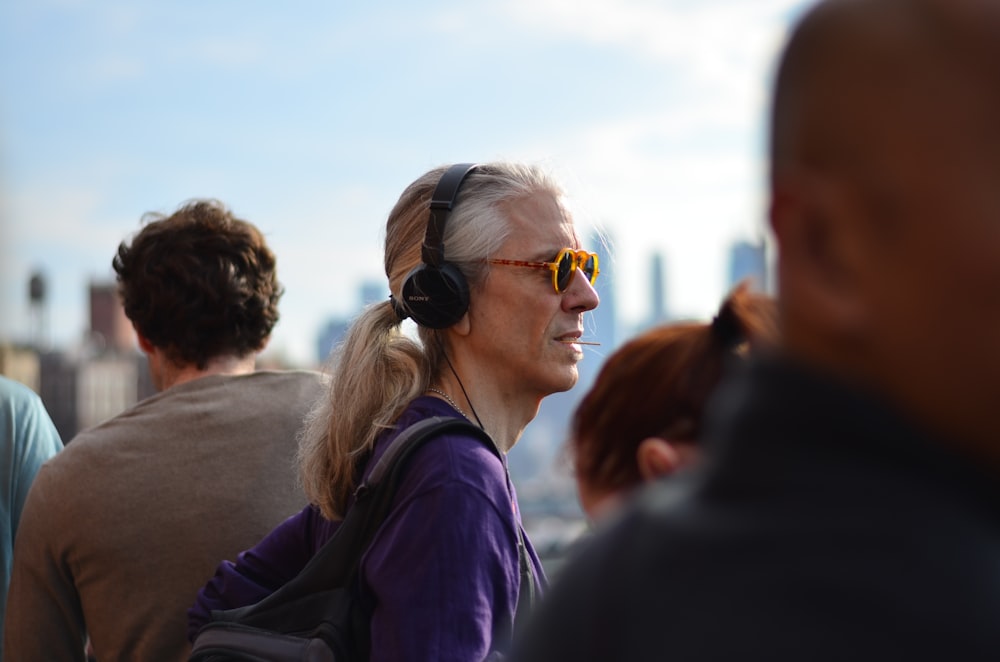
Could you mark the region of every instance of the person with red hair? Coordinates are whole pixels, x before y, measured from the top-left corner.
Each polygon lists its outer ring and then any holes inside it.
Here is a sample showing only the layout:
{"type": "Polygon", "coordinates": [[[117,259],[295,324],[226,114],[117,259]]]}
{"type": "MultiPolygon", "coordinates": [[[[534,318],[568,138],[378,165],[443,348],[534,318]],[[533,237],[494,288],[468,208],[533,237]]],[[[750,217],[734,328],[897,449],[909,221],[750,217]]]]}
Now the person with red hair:
{"type": "Polygon", "coordinates": [[[745,355],[750,347],[773,342],[777,334],[776,311],[772,297],[751,292],[745,283],[732,290],[711,322],[683,322],[657,326],[628,341],[606,360],[595,382],[576,409],[571,422],[569,449],[573,463],[582,507],[591,519],[597,519],[646,481],[669,475],[696,460],[700,452],[698,442],[703,410],[731,359],[745,355]]]}

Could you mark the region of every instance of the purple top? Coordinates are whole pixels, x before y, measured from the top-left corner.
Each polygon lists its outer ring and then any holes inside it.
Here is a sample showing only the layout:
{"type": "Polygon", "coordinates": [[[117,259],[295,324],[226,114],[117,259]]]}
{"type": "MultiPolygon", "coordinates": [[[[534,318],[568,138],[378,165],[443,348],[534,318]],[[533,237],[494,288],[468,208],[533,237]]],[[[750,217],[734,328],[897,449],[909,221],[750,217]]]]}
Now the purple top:
{"type": "MultiPolygon", "coordinates": [[[[501,460],[478,439],[458,433],[444,433],[416,450],[404,472],[391,510],[361,561],[360,572],[363,602],[373,605],[371,620],[371,660],[482,661],[494,646],[494,637],[509,638],[519,589],[517,535],[520,519],[516,497],[501,460]]],[[[294,577],[335,531],[340,523],[327,520],[311,505],[278,526],[256,546],[240,554],[235,563],[224,560],[189,611],[189,639],[208,621],[212,610],[233,608],[255,603],[294,577]]],[[[368,472],[400,430],[426,417],[458,415],[452,407],[436,397],[424,396],[415,399],[400,417],[395,430],[380,436],[364,473],[368,472]]],[[[544,575],[538,557],[525,536],[538,587],[544,587],[544,575]]]]}

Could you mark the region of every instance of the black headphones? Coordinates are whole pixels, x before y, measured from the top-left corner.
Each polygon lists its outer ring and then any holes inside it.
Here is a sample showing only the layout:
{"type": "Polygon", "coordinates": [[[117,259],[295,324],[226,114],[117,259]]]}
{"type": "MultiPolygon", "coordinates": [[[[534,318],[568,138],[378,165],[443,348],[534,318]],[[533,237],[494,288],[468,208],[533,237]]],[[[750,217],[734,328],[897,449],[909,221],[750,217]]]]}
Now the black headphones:
{"type": "Polygon", "coordinates": [[[458,322],[467,311],[469,304],[469,288],[466,278],[459,268],[445,259],[444,243],[443,239],[446,222],[454,206],[462,182],[479,165],[467,163],[451,165],[440,179],[431,198],[429,219],[421,254],[423,263],[408,274],[403,284],[402,291],[403,306],[417,324],[428,328],[441,329],[449,327],[458,322]]]}

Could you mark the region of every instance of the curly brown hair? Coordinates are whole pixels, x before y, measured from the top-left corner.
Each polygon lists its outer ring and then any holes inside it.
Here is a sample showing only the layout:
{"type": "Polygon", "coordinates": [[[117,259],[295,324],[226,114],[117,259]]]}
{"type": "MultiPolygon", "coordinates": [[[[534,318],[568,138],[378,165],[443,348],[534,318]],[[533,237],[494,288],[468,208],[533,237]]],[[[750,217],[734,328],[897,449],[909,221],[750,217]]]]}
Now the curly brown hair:
{"type": "Polygon", "coordinates": [[[235,216],[218,200],[194,200],[186,203],[170,216],[149,212],[141,218],[144,226],[129,244],[122,242],[112,263],[117,276],[119,293],[127,316],[141,334],[175,363],[204,369],[210,360],[219,356],[245,356],[262,349],[279,317],[278,302],[284,291],[276,278],[276,258],[255,226],[235,216]]]}

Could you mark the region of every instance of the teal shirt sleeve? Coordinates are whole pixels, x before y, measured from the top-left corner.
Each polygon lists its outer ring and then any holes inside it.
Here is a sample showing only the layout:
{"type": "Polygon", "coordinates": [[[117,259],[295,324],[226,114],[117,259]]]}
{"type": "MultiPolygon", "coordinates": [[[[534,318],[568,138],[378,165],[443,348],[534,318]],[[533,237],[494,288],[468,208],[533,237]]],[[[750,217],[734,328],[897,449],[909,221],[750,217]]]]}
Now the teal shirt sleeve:
{"type": "Polygon", "coordinates": [[[40,398],[29,388],[15,381],[0,376],[0,561],[2,565],[0,576],[0,629],[2,625],[12,566],[14,538],[29,489],[42,464],[63,448],[63,443],[40,398]]]}

